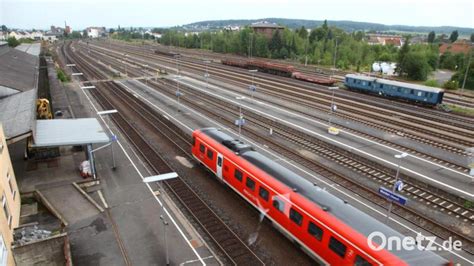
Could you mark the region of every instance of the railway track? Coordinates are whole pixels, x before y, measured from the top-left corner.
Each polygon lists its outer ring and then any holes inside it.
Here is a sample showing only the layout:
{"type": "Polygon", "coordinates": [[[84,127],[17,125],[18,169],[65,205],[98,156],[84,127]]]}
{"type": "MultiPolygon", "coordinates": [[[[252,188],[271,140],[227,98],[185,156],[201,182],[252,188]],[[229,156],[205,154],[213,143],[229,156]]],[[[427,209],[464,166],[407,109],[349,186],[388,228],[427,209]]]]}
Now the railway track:
{"type": "MultiPolygon", "coordinates": [[[[253,115],[249,118],[249,111],[246,111],[246,119],[260,128],[252,129],[244,129],[250,133],[251,138],[256,140],[260,143],[269,146],[277,152],[307,167],[317,173],[321,174],[335,182],[351,190],[375,203],[380,206],[387,208],[386,200],[381,197],[374,191],[363,186],[356,181],[339,174],[330,168],[313,159],[309,159],[294,149],[289,148],[279,141],[271,141],[271,138],[262,137],[262,132],[268,132],[269,127],[274,128],[274,132],[299,146],[303,146],[309,150],[314,152],[322,156],[330,154],[332,158],[340,158],[341,161],[351,166],[352,169],[370,178],[376,177],[379,184],[385,184],[389,187],[393,182],[394,173],[384,173],[366,164],[362,163],[342,152],[337,152],[330,148],[318,146],[312,141],[306,139],[307,136],[301,136],[301,133],[290,133],[291,129],[285,128],[279,129],[275,121],[268,120],[263,122],[261,116],[257,115],[253,115]],[[370,191],[370,197],[366,194],[370,191]]],[[[238,106],[204,97],[202,94],[193,93],[192,90],[186,90],[184,86],[181,86],[187,96],[183,96],[182,101],[193,108],[209,115],[220,121],[225,121],[228,126],[233,125],[233,119],[238,116],[238,106]],[[198,98],[202,101],[199,105],[195,100],[187,99],[187,97],[198,98]],[[223,111],[232,115],[225,117],[223,111]]],[[[436,205],[446,210],[446,212],[452,212],[453,217],[460,215],[458,219],[464,220],[471,225],[474,221],[472,211],[466,209],[460,204],[441,197],[422,188],[408,182],[407,191],[406,195],[415,199],[419,198],[423,201],[432,201],[431,205],[436,205]]],[[[435,235],[446,239],[450,236],[454,236],[466,243],[470,243],[467,251],[472,253],[474,250],[472,245],[473,239],[457,232],[456,228],[450,228],[447,226],[436,222],[431,218],[427,217],[423,217],[415,210],[404,207],[398,206],[398,214],[405,219],[415,224],[425,223],[425,228],[432,228],[431,230],[435,235]]],[[[158,88],[162,92],[168,90],[168,95],[173,96],[173,84],[160,85],[154,82],[150,83],[158,88]]]]}
{"type": "MultiPolygon", "coordinates": [[[[337,98],[338,104],[346,104],[342,107],[346,111],[342,111],[337,115],[346,116],[342,118],[363,122],[368,125],[396,134],[402,132],[405,136],[414,140],[423,142],[429,145],[435,146],[462,155],[466,155],[465,147],[469,147],[474,145],[472,139],[474,135],[469,131],[466,130],[460,131],[456,128],[450,127],[440,123],[434,126],[432,122],[422,121],[419,119],[414,120],[409,116],[387,111],[380,108],[370,112],[364,111],[362,113],[360,108],[350,107],[355,102],[341,99],[342,103],[337,98]],[[395,126],[387,126],[388,121],[395,126]],[[368,116],[372,121],[367,121],[368,116]],[[383,118],[379,114],[384,114],[383,118]],[[360,113],[358,116],[354,115],[360,113]],[[437,128],[435,131],[433,127],[437,128]],[[445,131],[449,133],[442,133],[445,131]]],[[[271,85],[267,87],[263,85],[264,80],[256,78],[256,81],[261,85],[260,90],[266,90],[265,94],[273,94],[277,97],[285,97],[291,94],[296,100],[306,99],[316,108],[323,106],[327,106],[331,100],[327,92],[321,92],[311,91],[310,96],[308,91],[301,92],[290,90],[295,89],[294,85],[283,84],[286,82],[283,78],[276,81],[270,80],[271,85]],[[275,86],[275,84],[285,85],[286,89],[282,90],[275,86]]],[[[249,83],[250,75],[247,73],[238,75],[230,70],[226,71],[218,68],[209,66],[209,72],[212,74],[225,75],[225,79],[241,82],[240,85],[247,86],[249,83]]],[[[195,63],[191,67],[200,73],[203,71],[203,66],[195,63]]],[[[161,60],[171,63],[171,59],[161,57],[161,60]]],[[[369,105],[362,106],[364,110],[371,110],[369,105]]],[[[143,51],[141,51],[136,55],[143,56],[143,51]]],[[[469,125],[472,123],[464,123],[464,125],[469,125]]],[[[181,67],[186,63],[181,62],[181,67]]],[[[274,78],[265,77],[265,79],[270,79],[274,78]]],[[[160,57],[154,55],[152,57],[160,57]]]]}
{"type": "MultiPolygon", "coordinates": [[[[190,147],[190,142],[182,137],[179,137],[181,144],[173,137],[179,136],[178,132],[176,128],[170,129],[170,123],[163,122],[165,119],[161,118],[141,103],[136,101],[133,96],[127,93],[119,86],[113,82],[97,83],[97,89],[90,91],[94,97],[105,110],[118,109],[119,113],[111,117],[113,121],[141,155],[154,172],[153,174],[167,173],[173,171],[169,165],[147,141],[140,133],[131,122],[122,115],[123,113],[132,112],[135,119],[135,123],[141,122],[153,127],[157,133],[171,141],[182,149],[183,145],[190,147]],[[167,127],[160,127],[157,125],[164,125],[167,127]]],[[[176,179],[164,181],[168,188],[186,209],[194,219],[222,251],[230,262],[235,265],[262,265],[264,264],[258,257],[212,210],[193,190],[181,177],[176,179]]],[[[87,73],[85,77],[98,78],[104,78],[90,67],[85,65],[80,59],[73,57],[72,61],[79,65],[77,67],[87,73]]]]}
{"type": "MultiPolygon", "coordinates": [[[[425,228],[441,238],[445,238],[453,233],[447,233],[448,228],[444,228],[446,230],[440,230],[443,226],[435,223],[435,222],[426,220],[426,218],[419,218],[418,214],[410,212],[400,207],[395,207],[395,213],[403,216],[399,211],[406,211],[405,217],[411,216],[410,222],[417,224],[425,224],[425,228]],[[418,218],[412,218],[417,216],[418,218]]],[[[352,181],[348,180],[325,168],[320,166],[321,168],[315,171],[327,176],[328,175],[340,176],[338,177],[342,178],[340,182],[334,181],[340,184],[349,187],[349,189],[360,195],[367,198],[371,198],[371,202],[377,202],[377,194],[373,195],[373,193],[367,193],[368,191],[352,181]]],[[[302,160],[301,164],[311,166],[316,162],[309,162],[307,159],[301,160],[301,154],[298,160],[297,158],[298,154],[288,148],[281,146],[279,152],[282,154],[293,154],[295,161],[302,160]]],[[[268,143],[270,147],[279,145],[275,143],[268,142],[266,138],[261,138],[261,130],[255,129],[255,132],[249,129],[246,129],[246,133],[253,134],[255,138],[260,140],[263,143],[268,143]]],[[[386,208],[386,203],[384,199],[378,199],[378,203],[375,203],[386,208]]],[[[222,118],[221,114],[216,114],[214,109],[214,115],[222,118]]],[[[211,113],[211,110],[206,111],[211,113]]],[[[229,121],[230,124],[233,121],[229,121]]],[[[469,251],[472,253],[472,250],[469,251]]],[[[472,244],[472,240],[470,240],[472,244]]]]}

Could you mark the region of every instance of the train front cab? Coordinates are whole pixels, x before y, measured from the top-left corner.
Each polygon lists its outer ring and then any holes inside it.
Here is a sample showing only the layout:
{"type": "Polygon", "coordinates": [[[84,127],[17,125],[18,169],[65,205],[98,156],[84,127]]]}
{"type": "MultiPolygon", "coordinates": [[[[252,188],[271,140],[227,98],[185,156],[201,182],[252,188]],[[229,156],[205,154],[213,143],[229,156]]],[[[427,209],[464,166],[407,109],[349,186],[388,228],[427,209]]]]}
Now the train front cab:
{"type": "Polygon", "coordinates": [[[221,181],[223,177],[223,161],[224,159],[222,154],[208,144],[203,142],[198,138],[196,136],[195,131],[193,134],[193,143],[192,152],[194,157],[209,170],[213,172],[221,181]]]}

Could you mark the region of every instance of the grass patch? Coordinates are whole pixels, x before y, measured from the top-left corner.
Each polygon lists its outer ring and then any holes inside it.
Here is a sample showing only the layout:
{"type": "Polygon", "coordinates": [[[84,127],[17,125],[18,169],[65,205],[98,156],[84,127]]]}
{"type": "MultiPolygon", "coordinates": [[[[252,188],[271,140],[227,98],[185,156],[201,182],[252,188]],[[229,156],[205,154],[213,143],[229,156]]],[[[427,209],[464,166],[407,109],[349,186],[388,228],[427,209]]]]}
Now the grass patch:
{"type": "Polygon", "coordinates": [[[474,116],[474,109],[470,108],[462,107],[457,105],[449,104],[444,104],[454,113],[456,113],[465,115],[474,116]]]}
{"type": "Polygon", "coordinates": [[[67,75],[66,74],[61,68],[58,68],[56,69],[57,73],[57,78],[62,81],[61,82],[65,83],[70,81],[70,77],[67,75]]]}

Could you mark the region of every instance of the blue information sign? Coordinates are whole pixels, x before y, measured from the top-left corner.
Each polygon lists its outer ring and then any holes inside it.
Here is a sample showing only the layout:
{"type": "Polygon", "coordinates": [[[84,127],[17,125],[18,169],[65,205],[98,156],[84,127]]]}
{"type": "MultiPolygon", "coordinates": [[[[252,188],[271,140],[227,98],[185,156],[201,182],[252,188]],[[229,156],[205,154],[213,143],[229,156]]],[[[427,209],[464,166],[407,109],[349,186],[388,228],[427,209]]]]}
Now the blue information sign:
{"type": "Polygon", "coordinates": [[[380,194],[388,199],[396,202],[402,205],[405,205],[407,201],[408,200],[404,197],[400,195],[395,193],[388,189],[383,187],[380,187],[379,190],[379,194],[380,194]]]}

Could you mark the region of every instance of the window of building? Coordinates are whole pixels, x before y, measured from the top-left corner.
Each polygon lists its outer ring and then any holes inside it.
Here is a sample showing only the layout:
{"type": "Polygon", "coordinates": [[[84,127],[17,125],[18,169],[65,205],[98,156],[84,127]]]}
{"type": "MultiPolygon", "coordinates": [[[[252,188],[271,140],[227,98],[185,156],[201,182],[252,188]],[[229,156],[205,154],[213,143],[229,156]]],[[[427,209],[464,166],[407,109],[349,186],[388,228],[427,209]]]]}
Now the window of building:
{"type": "Polygon", "coordinates": [[[372,264],[370,263],[365,259],[358,255],[357,254],[354,264],[354,266],[371,266],[372,264]]]}
{"type": "Polygon", "coordinates": [[[281,200],[278,196],[274,196],[273,198],[273,202],[272,202],[274,209],[275,207],[278,211],[283,212],[284,212],[284,209],[285,205],[283,201],[284,200],[281,200]]]}
{"type": "Polygon", "coordinates": [[[255,180],[254,182],[251,178],[247,177],[246,181],[246,185],[249,189],[253,191],[255,188],[255,180]]]}
{"type": "Polygon", "coordinates": [[[261,187],[259,189],[259,196],[266,201],[268,201],[269,197],[269,193],[265,188],[261,187]]]}
{"type": "Polygon", "coordinates": [[[237,180],[242,181],[243,177],[242,172],[241,172],[237,169],[235,169],[234,174],[234,176],[237,180]]]}
{"type": "Polygon", "coordinates": [[[203,153],[205,152],[205,146],[202,144],[200,144],[200,152],[203,153]]]}
{"type": "Polygon", "coordinates": [[[209,149],[208,149],[207,153],[207,157],[212,160],[213,158],[213,151],[209,149]]]}
{"type": "Polygon", "coordinates": [[[3,194],[2,197],[2,202],[4,213],[7,219],[9,226],[11,226],[11,221],[12,219],[10,211],[8,206],[7,201],[5,194],[3,194]]]}
{"type": "Polygon", "coordinates": [[[290,208],[289,217],[293,222],[300,226],[301,226],[303,218],[303,217],[300,213],[296,211],[292,208],[290,208]]]}
{"type": "Polygon", "coordinates": [[[5,266],[7,265],[8,251],[5,242],[3,238],[3,235],[0,235],[0,266],[5,266]]]}
{"type": "Polygon", "coordinates": [[[322,239],[323,234],[323,230],[318,226],[312,222],[310,221],[308,225],[308,233],[313,236],[317,239],[321,241],[322,239]]]}
{"type": "Polygon", "coordinates": [[[16,191],[14,190],[11,176],[9,172],[7,172],[7,179],[10,189],[11,192],[13,196],[13,199],[15,199],[16,191]]]}
{"type": "Polygon", "coordinates": [[[347,248],[343,243],[331,236],[330,239],[329,244],[329,248],[342,258],[344,258],[346,251],[347,248]]]}

